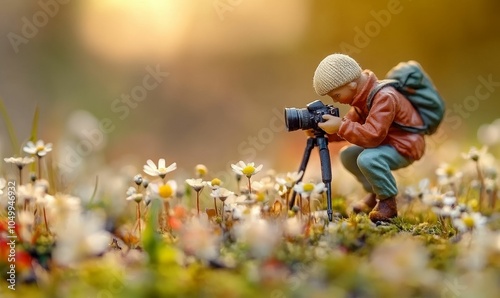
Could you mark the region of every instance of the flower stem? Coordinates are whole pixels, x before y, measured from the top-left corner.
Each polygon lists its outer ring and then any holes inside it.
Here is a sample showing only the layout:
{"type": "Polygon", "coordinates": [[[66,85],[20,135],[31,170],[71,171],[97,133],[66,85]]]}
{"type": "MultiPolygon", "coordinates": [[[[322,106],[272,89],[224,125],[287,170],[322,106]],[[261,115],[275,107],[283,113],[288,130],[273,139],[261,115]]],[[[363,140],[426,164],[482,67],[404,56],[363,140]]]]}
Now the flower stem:
{"type": "Polygon", "coordinates": [[[200,208],[199,193],[201,192],[197,191],[196,194],[196,199],[197,213],[198,217],[200,214],[200,208]]]}
{"type": "Polygon", "coordinates": [[[42,166],[42,161],[41,163],[42,157],[40,156],[38,156],[38,179],[42,179],[42,168],[41,170],[42,166]]]}
{"type": "Polygon", "coordinates": [[[252,194],[251,181],[251,176],[247,176],[248,180],[248,186],[250,196],[252,194]]]}
{"type": "Polygon", "coordinates": [[[225,207],[225,203],[223,200],[222,204],[222,208],[221,213],[222,221],[224,224],[225,207]]]}
{"type": "Polygon", "coordinates": [[[298,211],[300,221],[302,218],[302,195],[299,195],[298,200],[298,205],[299,209],[298,211]]]}
{"type": "Polygon", "coordinates": [[[169,228],[169,221],[168,223],[169,216],[169,212],[170,206],[169,208],[169,203],[168,201],[164,201],[165,217],[164,224],[164,228],[167,229],[169,228]]]}
{"type": "Polygon", "coordinates": [[[481,211],[483,207],[484,201],[485,186],[484,185],[484,177],[480,166],[479,161],[476,161],[476,168],[480,184],[479,193],[479,211],[481,211]]]}
{"type": "Polygon", "coordinates": [[[22,185],[22,167],[19,167],[19,186],[22,185]]]}
{"type": "Polygon", "coordinates": [[[287,214],[290,207],[289,204],[289,197],[291,193],[290,189],[287,189],[287,191],[285,195],[285,206],[286,214],[287,214]]]}
{"type": "Polygon", "coordinates": [[[48,221],[47,219],[45,205],[43,208],[43,212],[44,222],[47,232],[50,234],[49,226],[48,225],[48,221]]]}
{"type": "Polygon", "coordinates": [[[141,215],[140,206],[138,202],[137,204],[137,218],[138,224],[139,234],[139,238],[141,234],[141,215]]]}
{"type": "Polygon", "coordinates": [[[218,215],[218,211],[216,202],[216,198],[215,197],[213,198],[214,202],[214,207],[216,214],[217,217],[218,215]]]}

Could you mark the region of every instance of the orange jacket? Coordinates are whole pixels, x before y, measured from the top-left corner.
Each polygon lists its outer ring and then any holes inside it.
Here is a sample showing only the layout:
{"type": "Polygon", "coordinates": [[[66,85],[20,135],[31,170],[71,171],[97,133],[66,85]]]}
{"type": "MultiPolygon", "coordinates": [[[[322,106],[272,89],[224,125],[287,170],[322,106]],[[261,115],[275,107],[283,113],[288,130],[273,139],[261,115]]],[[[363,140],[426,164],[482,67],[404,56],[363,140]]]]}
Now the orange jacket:
{"type": "MultiPolygon", "coordinates": [[[[414,160],[420,159],[425,151],[425,141],[423,135],[411,133],[391,125],[395,122],[405,125],[412,126],[419,126],[423,124],[419,114],[414,108],[411,103],[392,87],[384,87],[373,97],[371,109],[368,111],[367,102],[367,98],[371,90],[377,86],[377,78],[374,73],[369,70],[366,70],[361,74],[366,77],[365,83],[356,95],[351,103],[352,107],[344,117],[337,136],[353,144],[366,148],[371,148],[386,144],[393,146],[399,153],[414,160]]],[[[336,136],[332,135],[329,139],[336,139],[336,136]]]]}

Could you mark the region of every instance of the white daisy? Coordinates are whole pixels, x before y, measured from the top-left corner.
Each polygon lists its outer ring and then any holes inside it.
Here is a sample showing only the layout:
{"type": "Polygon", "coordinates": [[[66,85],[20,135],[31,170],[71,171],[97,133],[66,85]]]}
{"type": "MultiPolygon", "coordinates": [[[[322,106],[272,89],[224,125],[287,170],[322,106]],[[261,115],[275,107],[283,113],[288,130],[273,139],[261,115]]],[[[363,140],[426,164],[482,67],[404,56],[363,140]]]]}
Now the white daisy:
{"type": "Polygon", "coordinates": [[[30,141],[23,147],[23,151],[29,154],[37,155],[38,157],[42,157],[46,155],[48,152],[52,151],[52,144],[50,143],[45,144],[43,140],[37,140],[36,144],[31,141],[30,141]]]}
{"type": "Polygon", "coordinates": [[[487,219],[487,218],[482,215],[483,214],[477,212],[469,213],[463,212],[460,217],[456,218],[453,220],[453,224],[459,231],[464,232],[465,232],[481,228],[486,225],[487,219]]]}
{"type": "Polygon", "coordinates": [[[176,169],[176,164],[175,162],[170,165],[166,167],[165,159],[161,158],[163,159],[159,159],[158,163],[158,167],[152,160],[149,159],[143,169],[145,173],[151,176],[158,176],[162,178],[163,179],[167,173],[171,172],[176,169]]]}
{"type": "Polygon", "coordinates": [[[299,171],[301,172],[289,172],[283,177],[276,177],[276,182],[281,185],[285,186],[288,188],[292,188],[297,182],[297,181],[301,179],[303,175],[303,171],[299,171]]]}
{"type": "Polygon", "coordinates": [[[202,190],[206,184],[205,180],[204,182],[201,178],[199,179],[187,179],[185,180],[187,184],[193,188],[196,192],[198,192],[202,190]]]}
{"type": "Polygon", "coordinates": [[[460,181],[463,176],[463,172],[457,171],[457,169],[446,163],[444,163],[440,165],[440,166],[435,172],[437,176],[439,185],[445,185],[456,184],[460,181]]]}
{"type": "Polygon", "coordinates": [[[462,153],[462,157],[465,159],[469,159],[473,161],[477,161],[481,158],[480,157],[485,155],[488,149],[486,146],[482,147],[479,151],[475,146],[471,147],[468,153],[462,153]]]}
{"type": "Polygon", "coordinates": [[[222,187],[220,186],[224,183],[220,180],[221,179],[215,178],[210,181],[206,183],[212,190],[217,188],[222,187]]]}
{"type": "Polygon", "coordinates": [[[4,158],[4,160],[6,163],[10,163],[15,165],[20,169],[21,169],[25,166],[34,162],[36,158],[32,157],[10,157],[8,158],[4,158]]]}
{"type": "Polygon", "coordinates": [[[220,199],[220,200],[224,202],[227,198],[234,195],[234,192],[230,191],[225,188],[219,187],[220,188],[213,189],[210,195],[211,197],[220,199]]]}
{"type": "Polygon", "coordinates": [[[177,185],[176,181],[172,180],[170,180],[165,183],[150,183],[148,186],[148,190],[150,190],[150,195],[157,198],[167,199],[171,199],[176,193],[177,189],[177,185]]]}
{"type": "Polygon", "coordinates": [[[307,198],[313,195],[319,194],[325,190],[325,184],[322,182],[318,184],[301,182],[297,184],[296,184],[293,189],[304,198],[307,198]]]}
{"type": "Polygon", "coordinates": [[[57,244],[53,252],[53,257],[55,262],[62,265],[71,265],[84,260],[88,257],[98,255],[104,252],[107,248],[113,236],[105,230],[105,215],[101,213],[88,212],[84,214],[77,212],[72,212],[71,215],[66,217],[64,224],[58,225],[55,233],[57,236],[57,244]]]}
{"type": "Polygon", "coordinates": [[[240,161],[236,164],[231,164],[231,167],[236,174],[243,175],[249,178],[257,173],[262,170],[263,165],[258,165],[260,166],[255,167],[255,164],[253,162],[246,164],[242,161],[240,161]]]}
{"type": "Polygon", "coordinates": [[[195,166],[195,170],[196,176],[200,178],[204,176],[208,173],[208,169],[205,165],[201,164],[199,164],[195,166]]]}

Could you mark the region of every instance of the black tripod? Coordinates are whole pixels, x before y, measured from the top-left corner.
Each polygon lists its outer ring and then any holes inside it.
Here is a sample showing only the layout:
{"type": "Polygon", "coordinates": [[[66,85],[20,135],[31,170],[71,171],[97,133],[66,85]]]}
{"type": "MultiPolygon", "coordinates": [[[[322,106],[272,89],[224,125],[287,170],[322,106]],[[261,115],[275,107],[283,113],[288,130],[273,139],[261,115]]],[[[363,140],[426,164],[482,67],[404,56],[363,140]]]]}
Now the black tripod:
{"type": "MultiPolygon", "coordinates": [[[[319,152],[322,176],[322,180],[325,184],[327,188],[327,212],[330,223],[333,219],[333,214],[331,198],[331,187],[332,173],[329,150],[328,147],[328,141],[323,131],[314,130],[314,137],[308,137],[302,160],[300,166],[299,171],[305,172],[311,153],[312,149],[316,146],[319,148],[319,152]]],[[[294,190],[289,204],[289,208],[293,208],[295,201],[296,193],[294,190]]],[[[301,178],[296,182],[300,182],[302,180],[302,176],[301,178]]]]}

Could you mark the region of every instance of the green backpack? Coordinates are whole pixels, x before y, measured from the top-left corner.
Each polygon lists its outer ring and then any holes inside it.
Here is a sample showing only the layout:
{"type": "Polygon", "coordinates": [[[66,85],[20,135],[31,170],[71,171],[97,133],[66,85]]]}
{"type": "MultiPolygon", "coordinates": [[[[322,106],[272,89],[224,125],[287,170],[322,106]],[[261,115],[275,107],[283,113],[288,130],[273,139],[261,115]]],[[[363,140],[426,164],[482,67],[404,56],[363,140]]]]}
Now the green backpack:
{"type": "Polygon", "coordinates": [[[376,93],[383,88],[387,86],[392,86],[408,100],[409,100],[420,115],[424,125],[420,127],[408,126],[394,122],[393,125],[410,132],[429,135],[434,134],[444,117],[445,109],[445,104],[431,80],[422,68],[419,63],[412,61],[400,63],[388,72],[386,79],[379,81],[377,86],[369,94],[367,100],[368,109],[371,108],[372,101],[376,93]]]}

